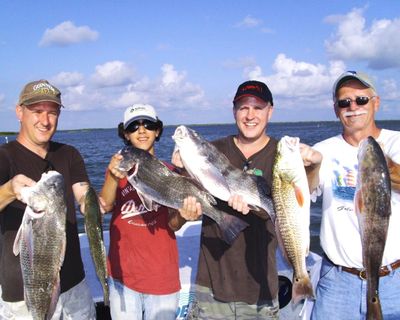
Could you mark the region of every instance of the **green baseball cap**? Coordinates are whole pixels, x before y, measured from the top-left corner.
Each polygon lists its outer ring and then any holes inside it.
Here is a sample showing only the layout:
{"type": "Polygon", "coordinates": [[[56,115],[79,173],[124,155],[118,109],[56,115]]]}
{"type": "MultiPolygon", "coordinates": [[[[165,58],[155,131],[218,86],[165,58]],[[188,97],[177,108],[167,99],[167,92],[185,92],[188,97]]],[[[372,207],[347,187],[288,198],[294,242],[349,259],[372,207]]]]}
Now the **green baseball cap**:
{"type": "Polygon", "coordinates": [[[61,92],[56,87],[52,85],[46,80],[41,80],[33,81],[26,84],[20,94],[19,98],[18,105],[24,105],[28,106],[39,102],[43,102],[47,101],[56,103],[60,106],[63,106],[61,100],[61,92]]]}

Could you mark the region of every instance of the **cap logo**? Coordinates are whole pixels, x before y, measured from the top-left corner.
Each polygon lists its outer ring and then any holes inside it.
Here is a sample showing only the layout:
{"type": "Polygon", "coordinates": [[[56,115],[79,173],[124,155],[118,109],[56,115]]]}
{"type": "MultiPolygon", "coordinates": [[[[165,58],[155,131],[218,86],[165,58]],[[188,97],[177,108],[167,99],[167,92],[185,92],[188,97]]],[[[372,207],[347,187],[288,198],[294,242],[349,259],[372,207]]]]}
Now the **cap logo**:
{"type": "Polygon", "coordinates": [[[242,93],[243,92],[249,90],[254,90],[259,92],[262,93],[262,91],[263,91],[261,87],[257,85],[247,85],[241,88],[242,93]]]}
{"type": "Polygon", "coordinates": [[[32,87],[33,93],[34,94],[47,94],[52,93],[50,94],[56,95],[56,90],[50,84],[46,83],[38,83],[32,87]]]}

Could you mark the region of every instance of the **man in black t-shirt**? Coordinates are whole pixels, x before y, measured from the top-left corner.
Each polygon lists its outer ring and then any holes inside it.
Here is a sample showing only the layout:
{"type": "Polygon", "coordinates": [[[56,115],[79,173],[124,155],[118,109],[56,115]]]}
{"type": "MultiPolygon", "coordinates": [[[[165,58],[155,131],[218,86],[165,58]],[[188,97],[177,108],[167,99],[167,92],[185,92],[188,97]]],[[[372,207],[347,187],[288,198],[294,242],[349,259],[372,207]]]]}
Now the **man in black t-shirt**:
{"type": "Polygon", "coordinates": [[[21,189],[28,186],[33,186],[40,178],[42,173],[50,168],[62,174],[65,182],[65,192],[67,208],[66,225],[66,235],[67,241],[64,261],[60,272],[61,292],[53,318],[67,317],[71,319],[95,319],[95,312],[94,303],[85,280],[85,276],[81,257],[75,212],[75,199],[83,207],[81,203],[88,188],[89,182],[82,157],[76,149],[70,146],[50,141],[56,130],[62,105],[60,91],[46,80],[32,81],[25,85],[20,95],[16,110],[16,114],[20,124],[20,129],[16,140],[0,146],[0,221],[2,241],[2,250],[0,258],[0,280],[2,291],[3,307],[0,311],[0,319],[12,315],[16,318],[25,317],[29,320],[30,316],[24,301],[23,284],[19,256],[15,256],[12,249],[15,237],[20,225],[26,205],[21,201],[21,189]]]}

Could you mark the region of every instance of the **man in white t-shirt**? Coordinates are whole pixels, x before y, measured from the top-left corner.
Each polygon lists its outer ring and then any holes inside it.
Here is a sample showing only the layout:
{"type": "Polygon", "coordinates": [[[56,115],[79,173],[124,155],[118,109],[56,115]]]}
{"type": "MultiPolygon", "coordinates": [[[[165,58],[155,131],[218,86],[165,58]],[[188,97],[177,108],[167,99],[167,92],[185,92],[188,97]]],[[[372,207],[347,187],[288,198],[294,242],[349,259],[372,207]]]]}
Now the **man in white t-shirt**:
{"type": "Polygon", "coordinates": [[[357,155],[359,142],[369,136],[374,137],[381,146],[386,157],[390,158],[389,163],[392,184],[391,205],[392,210],[379,279],[379,295],[384,319],[400,319],[400,305],[399,301],[400,287],[400,202],[399,180],[400,146],[400,132],[378,128],[375,122],[375,115],[379,108],[380,100],[373,83],[366,74],[353,71],[348,71],[339,76],[333,87],[334,112],[344,128],[341,134],[318,143],[313,147],[322,153],[323,157],[319,177],[319,188],[323,195],[323,205],[320,240],[325,254],[322,263],[320,278],[317,288],[315,305],[312,314],[312,319],[365,319],[367,281],[359,276],[359,271],[363,270],[362,246],[358,221],[353,202],[357,177],[358,160],[357,155]]]}

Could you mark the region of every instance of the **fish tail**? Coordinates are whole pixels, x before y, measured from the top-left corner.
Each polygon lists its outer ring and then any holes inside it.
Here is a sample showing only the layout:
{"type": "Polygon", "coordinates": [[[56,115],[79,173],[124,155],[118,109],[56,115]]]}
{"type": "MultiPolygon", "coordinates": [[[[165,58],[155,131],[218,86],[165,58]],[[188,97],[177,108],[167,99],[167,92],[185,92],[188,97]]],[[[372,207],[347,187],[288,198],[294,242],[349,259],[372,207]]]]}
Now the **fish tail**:
{"type": "Polygon", "coordinates": [[[248,223],[235,216],[228,214],[224,214],[222,219],[220,220],[218,224],[220,229],[222,233],[222,236],[225,242],[229,243],[227,244],[232,244],[241,231],[247,227],[248,223]]]}
{"type": "Polygon", "coordinates": [[[366,319],[369,320],[378,320],[383,319],[382,311],[379,296],[376,294],[371,297],[368,297],[367,304],[367,315],[366,319]]]}
{"type": "Polygon", "coordinates": [[[315,299],[313,290],[311,282],[309,277],[307,276],[299,277],[295,275],[294,276],[293,280],[292,299],[294,304],[296,304],[301,300],[307,298],[311,299],[315,299]]]}

